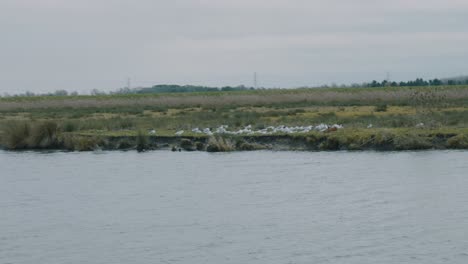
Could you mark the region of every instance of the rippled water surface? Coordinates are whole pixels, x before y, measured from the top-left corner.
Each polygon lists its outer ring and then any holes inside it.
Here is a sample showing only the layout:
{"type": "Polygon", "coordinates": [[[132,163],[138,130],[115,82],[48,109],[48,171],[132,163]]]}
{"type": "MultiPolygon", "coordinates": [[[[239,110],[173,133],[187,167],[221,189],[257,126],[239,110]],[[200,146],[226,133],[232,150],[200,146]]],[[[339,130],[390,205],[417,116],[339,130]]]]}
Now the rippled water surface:
{"type": "Polygon", "coordinates": [[[0,152],[0,263],[45,263],[50,264],[81,263],[188,263],[192,264],[221,263],[442,263],[468,263],[468,151],[387,152],[245,152],[222,154],[156,152],[140,153],[132,152],[70,153],[0,152]]]}

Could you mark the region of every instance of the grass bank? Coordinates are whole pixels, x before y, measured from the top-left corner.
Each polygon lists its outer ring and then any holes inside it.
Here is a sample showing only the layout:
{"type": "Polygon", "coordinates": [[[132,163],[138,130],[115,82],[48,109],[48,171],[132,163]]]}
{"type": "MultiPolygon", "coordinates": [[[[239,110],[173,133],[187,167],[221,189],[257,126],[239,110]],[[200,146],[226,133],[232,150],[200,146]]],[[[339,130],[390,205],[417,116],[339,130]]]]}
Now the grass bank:
{"type": "Polygon", "coordinates": [[[222,151],[268,149],[331,150],[360,150],[365,149],[386,150],[468,148],[467,138],[468,118],[468,86],[449,86],[445,87],[345,88],[250,91],[144,95],[83,96],[57,97],[17,97],[0,99],[0,147],[11,150],[32,149],[62,149],[82,151],[97,149],[137,149],[141,151],[159,148],[193,151],[222,151]],[[341,124],[344,128],[329,132],[311,131],[300,133],[280,133],[258,134],[246,133],[241,135],[194,133],[205,130],[214,131],[221,126],[228,127],[230,131],[243,130],[247,126],[256,131],[261,131],[273,126],[315,126],[320,124],[341,124]]]}

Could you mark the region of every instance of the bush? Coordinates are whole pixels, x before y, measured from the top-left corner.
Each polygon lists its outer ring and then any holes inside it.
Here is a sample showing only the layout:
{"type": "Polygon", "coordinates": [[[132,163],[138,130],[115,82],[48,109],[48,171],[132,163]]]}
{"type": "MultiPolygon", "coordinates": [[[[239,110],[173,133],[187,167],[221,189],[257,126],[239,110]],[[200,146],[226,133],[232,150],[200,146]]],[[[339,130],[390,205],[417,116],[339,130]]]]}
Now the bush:
{"type": "Polygon", "coordinates": [[[448,139],[447,142],[447,146],[448,148],[457,149],[468,149],[468,136],[463,134],[458,134],[460,135],[457,135],[448,139]]]}
{"type": "Polygon", "coordinates": [[[75,136],[65,135],[63,139],[63,145],[66,149],[74,151],[91,151],[97,149],[102,142],[103,141],[96,137],[86,136],[75,136]]]}
{"type": "Polygon", "coordinates": [[[235,147],[233,143],[229,139],[221,137],[210,137],[208,141],[207,149],[205,149],[209,152],[226,152],[235,150],[235,147]]]}
{"type": "Polygon", "coordinates": [[[415,134],[402,134],[404,135],[399,135],[395,136],[394,140],[394,145],[395,149],[400,150],[415,150],[428,149],[432,148],[432,145],[430,141],[425,137],[415,134]]]}
{"type": "Polygon", "coordinates": [[[374,110],[376,111],[374,112],[386,112],[387,110],[387,105],[385,104],[381,104],[376,106],[375,106],[374,110]]]}
{"type": "Polygon", "coordinates": [[[247,143],[243,143],[239,146],[238,150],[248,151],[259,150],[266,149],[266,147],[262,145],[255,143],[249,143],[245,142],[247,143]]]}
{"type": "Polygon", "coordinates": [[[139,130],[136,137],[136,147],[138,152],[141,152],[149,149],[149,141],[148,137],[143,131],[139,130]]]}
{"type": "Polygon", "coordinates": [[[31,129],[29,124],[25,122],[17,122],[11,121],[6,124],[4,130],[2,138],[2,144],[8,149],[14,150],[17,149],[23,149],[28,147],[28,139],[30,135],[31,129]]]}
{"type": "Polygon", "coordinates": [[[241,139],[236,142],[236,148],[237,150],[248,151],[258,150],[265,149],[265,146],[261,145],[257,143],[250,143],[245,141],[241,139]]]}
{"type": "Polygon", "coordinates": [[[319,149],[322,150],[339,150],[340,148],[340,142],[339,138],[331,136],[327,138],[326,139],[326,140],[319,144],[319,149]]]}
{"type": "Polygon", "coordinates": [[[75,123],[77,122],[66,121],[68,122],[63,123],[62,126],[62,130],[65,132],[72,132],[77,130],[78,128],[77,124],[75,123]]]}
{"type": "Polygon", "coordinates": [[[394,139],[394,135],[388,131],[384,130],[383,131],[379,131],[379,132],[375,134],[374,139],[374,145],[377,147],[381,147],[390,146],[392,143],[394,139]]]}
{"type": "Polygon", "coordinates": [[[58,137],[58,127],[57,123],[51,121],[43,122],[32,125],[25,122],[16,122],[12,121],[7,123],[4,129],[2,140],[2,144],[8,149],[15,150],[19,149],[36,148],[51,148],[58,147],[60,143],[58,137]]]}
{"type": "Polygon", "coordinates": [[[195,146],[196,150],[200,151],[204,150],[204,146],[205,147],[203,143],[198,141],[196,143],[195,141],[195,146]]]}
{"type": "Polygon", "coordinates": [[[126,149],[130,149],[134,146],[130,140],[126,139],[123,139],[118,142],[117,148],[122,150],[126,149]]]}
{"type": "Polygon", "coordinates": [[[52,148],[57,147],[59,143],[58,138],[58,126],[56,122],[46,121],[48,122],[39,123],[32,127],[31,133],[28,139],[28,143],[29,147],[34,148],[52,148]]]}
{"type": "Polygon", "coordinates": [[[195,151],[193,142],[189,139],[181,139],[180,143],[180,147],[186,151],[195,151]]]}
{"type": "Polygon", "coordinates": [[[322,135],[324,134],[313,133],[313,134],[308,135],[305,140],[306,143],[309,148],[316,149],[319,145],[325,138],[326,137],[322,135]]]}

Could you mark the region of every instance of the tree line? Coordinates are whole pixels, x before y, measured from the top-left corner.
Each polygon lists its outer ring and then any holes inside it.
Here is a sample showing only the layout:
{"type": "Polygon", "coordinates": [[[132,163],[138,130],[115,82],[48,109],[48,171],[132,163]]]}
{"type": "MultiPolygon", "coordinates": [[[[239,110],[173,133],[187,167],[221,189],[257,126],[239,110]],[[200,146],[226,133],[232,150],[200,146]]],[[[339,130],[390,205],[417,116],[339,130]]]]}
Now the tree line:
{"type": "Polygon", "coordinates": [[[149,88],[144,88],[136,89],[134,92],[138,94],[155,93],[175,93],[198,92],[206,92],[229,91],[238,91],[253,90],[253,87],[247,87],[243,85],[235,86],[236,87],[229,86],[225,86],[220,88],[216,87],[197,86],[193,85],[187,85],[183,86],[177,85],[170,85],[164,84],[162,85],[156,85],[149,88]]]}
{"type": "MultiPolygon", "coordinates": [[[[186,85],[162,84],[160,85],[155,85],[151,87],[143,87],[131,89],[127,87],[119,89],[115,91],[107,92],[96,89],[91,90],[91,92],[87,94],[96,95],[130,94],[141,94],[164,93],[179,93],[202,92],[236,91],[241,91],[254,90],[254,87],[247,87],[243,85],[235,86],[214,87],[191,85],[186,85]]],[[[375,80],[369,83],[345,85],[346,84],[340,85],[332,84],[331,86],[325,85],[320,87],[398,87],[431,86],[454,85],[468,85],[468,77],[458,77],[460,78],[446,79],[442,79],[434,78],[436,79],[425,80],[422,78],[418,78],[414,80],[397,82],[393,81],[384,80],[380,82],[375,80]]],[[[73,96],[84,95],[75,91],[71,92],[64,90],[56,90],[55,92],[49,93],[34,93],[29,91],[24,93],[11,95],[9,94],[4,94],[3,97],[25,96],[29,97],[36,96],[73,96]]],[[[303,88],[316,88],[314,87],[300,87],[303,88]]],[[[260,90],[267,88],[258,88],[260,90]]]]}
{"type": "Polygon", "coordinates": [[[412,80],[405,82],[404,81],[398,82],[392,81],[394,82],[392,82],[385,80],[381,82],[374,80],[371,82],[363,86],[372,87],[389,87],[387,86],[395,87],[399,87],[397,86],[403,87],[426,86],[430,86],[453,85],[468,85],[468,78],[466,79],[448,79],[444,80],[435,78],[436,79],[426,80],[422,79],[424,78],[417,78],[416,80],[412,80]]]}

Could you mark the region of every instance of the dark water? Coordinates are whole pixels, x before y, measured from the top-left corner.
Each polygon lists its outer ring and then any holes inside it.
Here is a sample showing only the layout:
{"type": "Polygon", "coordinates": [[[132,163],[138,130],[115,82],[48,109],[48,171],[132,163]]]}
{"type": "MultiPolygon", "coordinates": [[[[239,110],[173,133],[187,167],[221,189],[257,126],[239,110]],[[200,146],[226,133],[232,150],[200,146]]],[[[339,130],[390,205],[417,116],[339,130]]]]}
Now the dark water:
{"type": "Polygon", "coordinates": [[[269,263],[468,263],[468,152],[458,151],[398,152],[388,153],[366,152],[247,152],[224,154],[192,153],[176,153],[159,151],[140,154],[133,152],[73,153],[0,153],[0,263],[45,263],[49,264],[80,263],[188,263],[269,263]]]}

